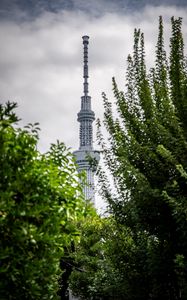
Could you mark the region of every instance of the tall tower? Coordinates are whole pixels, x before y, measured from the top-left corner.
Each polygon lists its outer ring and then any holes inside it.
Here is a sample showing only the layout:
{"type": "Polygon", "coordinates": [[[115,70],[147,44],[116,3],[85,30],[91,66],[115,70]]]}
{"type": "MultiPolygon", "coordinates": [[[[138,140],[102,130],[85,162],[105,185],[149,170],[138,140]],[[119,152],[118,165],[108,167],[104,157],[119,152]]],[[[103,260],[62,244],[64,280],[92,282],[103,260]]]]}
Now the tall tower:
{"type": "Polygon", "coordinates": [[[91,109],[91,97],[87,94],[89,93],[88,88],[88,52],[89,36],[83,36],[83,61],[83,95],[81,98],[81,109],[77,116],[78,116],[78,122],[80,123],[79,140],[80,141],[79,150],[75,151],[74,153],[78,167],[78,172],[85,170],[86,174],[86,178],[87,184],[83,186],[84,195],[85,193],[85,198],[91,200],[94,204],[94,193],[95,195],[94,186],[94,171],[90,166],[89,157],[91,157],[97,164],[100,158],[99,151],[95,151],[93,148],[93,129],[92,124],[95,119],[95,113],[91,109]]]}

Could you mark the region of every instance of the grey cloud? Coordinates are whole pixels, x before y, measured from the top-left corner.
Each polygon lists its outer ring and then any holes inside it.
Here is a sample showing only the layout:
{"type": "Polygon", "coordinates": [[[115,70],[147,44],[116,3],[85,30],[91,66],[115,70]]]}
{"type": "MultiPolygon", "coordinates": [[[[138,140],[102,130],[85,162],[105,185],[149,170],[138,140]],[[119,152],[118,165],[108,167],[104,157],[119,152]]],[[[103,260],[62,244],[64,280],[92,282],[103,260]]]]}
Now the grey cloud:
{"type": "Polygon", "coordinates": [[[0,13],[1,19],[12,19],[16,20],[23,21],[29,18],[31,19],[35,19],[45,12],[51,12],[57,14],[61,11],[80,11],[87,14],[91,15],[94,17],[99,17],[109,12],[121,14],[134,12],[143,11],[146,5],[151,5],[155,7],[162,5],[181,7],[186,7],[186,0],[128,0],[70,0],[31,0],[27,1],[23,0],[1,0],[0,5],[0,13]]]}

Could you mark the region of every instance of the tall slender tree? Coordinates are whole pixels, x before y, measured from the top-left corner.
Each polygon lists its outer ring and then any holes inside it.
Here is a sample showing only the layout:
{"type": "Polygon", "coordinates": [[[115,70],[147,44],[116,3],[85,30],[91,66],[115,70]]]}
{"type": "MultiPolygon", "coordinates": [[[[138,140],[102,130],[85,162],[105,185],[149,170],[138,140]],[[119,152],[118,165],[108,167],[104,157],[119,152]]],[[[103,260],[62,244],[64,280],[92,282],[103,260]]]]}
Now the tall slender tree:
{"type": "Polygon", "coordinates": [[[182,20],[173,18],[171,20],[172,33],[170,41],[170,54],[168,60],[164,49],[163,26],[162,18],[160,16],[158,39],[155,56],[155,67],[147,73],[145,59],[144,38],[140,30],[135,30],[133,55],[128,57],[128,62],[126,82],[126,88],[124,92],[120,91],[113,77],[113,88],[116,106],[119,116],[116,120],[112,112],[112,104],[103,93],[104,109],[104,123],[109,135],[107,144],[102,136],[99,123],[98,139],[103,151],[105,164],[112,176],[114,184],[114,189],[110,189],[110,184],[106,184],[106,176],[103,170],[99,170],[99,176],[102,187],[102,194],[108,201],[109,207],[118,224],[128,227],[132,232],[136,244],[140,243],[140,236],[147,236],[146,241],[147,255],[144,259],[144,264],[149,276],[147,288],[147,295],[144,293],[144,299],[187,299],[187,274],[186,270],[187,260],[187,173],[187,73],[182,34],[181,28],[182,20]]]}

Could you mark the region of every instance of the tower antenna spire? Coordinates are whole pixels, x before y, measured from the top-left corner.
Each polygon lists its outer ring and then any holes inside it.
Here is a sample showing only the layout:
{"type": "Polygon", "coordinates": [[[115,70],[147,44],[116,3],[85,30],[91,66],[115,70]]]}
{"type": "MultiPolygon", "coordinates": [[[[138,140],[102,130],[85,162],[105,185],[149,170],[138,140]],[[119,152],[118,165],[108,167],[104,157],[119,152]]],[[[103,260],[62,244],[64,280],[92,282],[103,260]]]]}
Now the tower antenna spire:
{"type": "Polygon", "coordinates": [[[83,39],[84,51],[83,56],[84,54],[83,61],[84,61],[83,72],[84,84],[83,82],[84,90],[83,88],[84,94],[84,96],[87,96],[88,94],[88,77],[89,79],[88,72],[88,48],[89,40],[89,36],[86,35],[81,38],[83,39]]]}

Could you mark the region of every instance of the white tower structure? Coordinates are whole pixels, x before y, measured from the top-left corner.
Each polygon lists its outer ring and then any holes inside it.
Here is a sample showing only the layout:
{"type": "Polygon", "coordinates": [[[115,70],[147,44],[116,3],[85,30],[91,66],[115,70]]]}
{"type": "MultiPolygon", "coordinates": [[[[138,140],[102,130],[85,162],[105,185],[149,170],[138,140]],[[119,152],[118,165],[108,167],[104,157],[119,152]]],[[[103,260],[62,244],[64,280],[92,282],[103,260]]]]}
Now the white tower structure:
{"type": "Polygon", "coordinates": [[[88,52],[89,36],[83,36],[83,47],[84,51],[83,64],[83,80],[84,78],[83,87],[83,95],[81,98],[81,108],[78,114],[78,122],[80,122],[79,140],[80,140],[79,150],[75,151],[74,153],[78,167],[78,172],[82,171],[86,171],[86,178],[87,184],[85,184],[83,188],[84,190],[85,198],[91,200],[94,204],[94,196],[95,192],[94,187],[94,170],[90,166],[90,162],[89,157],[91,157],[97,164],[100,158],[99,151],[93,150],[93,131],[92,124],[95,119],[95,114],[91,108],[91,97],[87,94],[89,93],[88,88],[88,52]]]}

